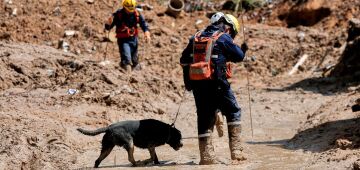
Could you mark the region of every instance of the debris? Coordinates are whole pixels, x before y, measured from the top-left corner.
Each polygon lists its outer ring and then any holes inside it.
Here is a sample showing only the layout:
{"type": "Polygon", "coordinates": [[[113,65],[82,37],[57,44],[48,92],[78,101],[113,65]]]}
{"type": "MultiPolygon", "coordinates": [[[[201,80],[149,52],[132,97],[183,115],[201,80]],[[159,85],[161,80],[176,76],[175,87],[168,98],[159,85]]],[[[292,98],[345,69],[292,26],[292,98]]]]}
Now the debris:
{"type": "Polygon", "coordinates": [[[66,30],[64,34],[65,37],[71,37],[78,34],[77,31],[71,30],[66,30]]]}
{"type": "Polygon", "coordinates": [[[53,11],[53,13],[56,17],[57,16],[61,15],[61,12],[60,7],[56,7],[53,11]]]}
{"type": "Polygon", "coordinates": [[[180,42],[180,40],[178,38],[172,37],[171,36],[170,41],[172,44],[179,44],[180,42]]]}
{"type": "Polygon", "coordinates": [[[301,31],[297,34],[297,37],[299,41],[303,41],[305,38],[305,34],[306,36],[305,32],[301,31]]]}
{"type": "Polygon", "coordinates": [[[101,61],[99,64],[103,66],[107,65],[111,63],[109,60],[103,60],[105,61],[101,61]]]}
{"type": "Polygon", "coordinates": [[[254,55],[250,57],[250,60],[253,62],[257,61],[256,60],[256,56],[254,55]]]}
{"type": "Polygon", "coordinates": [[[175,18],[177,18],[180,14],[182,10],[184,7],[184,2],[181,0],[170,0],[168,4],[168,7],[165,13],[175,18]]]}
{"type": "Polygon", "coordinates": [[[288,74],[288,75],[292,75],[293,74],[298,70],[299,66],[301,66],[306,60],[309,56],[310,55],[304,54],[296,64],[291,70],[288,74]]]}
{"type": "Polygon", "coordinates": [[[75,54],[80,55],[81,54],[81,50],[80,49],[76,49],[75,52],[75,54]]]}
{"type": "Polygon", "coordinates": [[[127,85],[123,85],[120,90],[121,93],[125,92],[130,93],[132,93],[132,89],[127,85]]]}
{"type": "Polygon", "coordinates": [[[341,139],[337,139],[335,142],[336,147],[340,148],[341,149],[345,150],[351,147],[352,147],[352,145],[353,143],[347,139],[345,139],[339,138],[341,139]]]}
{"type": "Polygon", "coordinates": [[[85,1],[89,4],[93,4],[95,0],[87,0],[85,1]]]}
{"type": "Polygon", "coordinates": [[[18,12],[17,8],[14,8],[11,15],[13,16],[17,16],[17,10],[18,12]]]}
{"type": "Polygon", "coordinates": [[[197,21],[196,19],[195,25],[199,25],[199,24],[203,23],[203,20],[199,19],[197,21]]]}
{"type": "Polygon", "coordinates": [[[55,71],[51,69],[48,69],[47,72],[48,77],[53,77],[55,75],[55,71]]]}
{"type": "Polygon", "coordinates": [[[360,88],[359,86],[350,86],[349,88],[348,86],[348,91],[355,91],[360,88]]]}
{"type": "Polygon", "coordinates": [[[70,95],[73,95],[79,92],[77,89],[68,89],[67,93],[70,95]]]}
{"type": "Polygon", "coordinates": [[[139,7],[143,10],[152,10],[153,8],[154,7],[148,4],[141,4],[136,7],[139,8],[139,7]]]}
{"type": "Polygon", "coordinates": [[[279,70],[275,68],[271,68],[271,70],[270,68],[272,76],[275,76],[279,74],[279,70]]]}
{"type": "Polygon", "coordinates": [[[63,49],[64,52],[68,52],[70,48],[70,45],[65,41],[61,39],[62,40],[59,40],[58,44],[58,48],[61,49],[63,49]]]}
{"type": "Polygon", "coordinates": [[[40,140],[36,137],[31,136],[33,137],[27,137],[27,141],[29,145],[33,146],[37,146],[37,144],[39,141],[40,140]]]}

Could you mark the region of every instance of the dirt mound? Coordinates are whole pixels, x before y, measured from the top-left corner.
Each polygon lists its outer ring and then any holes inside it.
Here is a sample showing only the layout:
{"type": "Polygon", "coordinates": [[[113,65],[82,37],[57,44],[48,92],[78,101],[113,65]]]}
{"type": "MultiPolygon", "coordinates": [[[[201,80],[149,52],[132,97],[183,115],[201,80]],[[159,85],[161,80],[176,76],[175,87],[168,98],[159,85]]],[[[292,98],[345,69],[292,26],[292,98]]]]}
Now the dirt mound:
{"type": "Polygon", "coordinates": [[[358,90],[353,91],[350,93],[338,95],[334,97],[323,105],[315,112],[307,116],[307,120],[301,124],[297,134],[295,135],[287,145],[288,148],[295,149],[300,149],[316,153],[317,156],[313,163],[316,164],[320,162],[327,162],[332,165],[340,162],[347,165],[345,166],[350,168],[360,155],[360,130],[359,126],[360,121],[359,114],[352,112],[351,107],[355,102],[359,96],[358,93],[359,88],[356,86],[358,90]]]}
{"type": "Polygon", "coordinates": [[[299,3],[299,0],[297,5],[292,6],[288,13],[280,14],[279,17],[280,20],[284,20],[287,24],[288,27],[295,27],[300,25],[305,26],[312,26],[314,25],[331,14],[331,10],[327,7],[323,7],[325,2],[324,0],[318,1],[320,0],[311,0],[304,3],[299,3]]]}
{"type": "MultiPolygon", "coordinates": [[[[360,15],[359,1],[355,0],[344,1],[340,0],[325,1],[323,0],[282,0],[278,1],[275,1],[261,8],[247,13],[246,15],[250,22],[264,23],[268,25],[277,26],[290,27],[305,26],[328,31],[332,33],[332,35],[343,36],[346,32],[342,29],[346,28],[349,20],[360,15]]],[[[344,42],[345,42],[345,39],[340,39],[344,42]]]]}
{"type": "Polygon", "coordinates": [[[168,113],[168,108],[173,106],[180,101],[182,94],[181,81],[177,79],[175,73],[160,74],[144,64],[142,71],[135,71],[130,76],[119,70],[117,63],[111,62],[105,65],[90,59],[86,56],[76,56],[72,54],[60,51],[51,47],[22,44],[16,44],[0,42],[0,55],[1,75],[0,79],[1,89],[0,98],[1,126],[2,132],[1,139],[3,143],[0,156],[6,160],[0,166],[6,169],[16,166],[16,169],[23,168],[32,168],[59,169],[69,167],[77,162],[75,155],[82,151],[83,143],[78,142],[75,130],[77,126],[104,126],[116,121],[126,118],[136,119],[142,117],[164,117],[167,122],[173,115],[168,113]],[[21,124],[21,126],[12,126],[15,124],[21,124]],[[20,155],[20,159],[13,159],[20,155]]]}
{"type": "Polygon", "coordinates": [[[339,62],[331,73],[331,75],[336,76],[354,76],[354,78],[359,77],[360,73],[359,71],[360,69],[360,57],[359,59],[360,53],[360,20],[356,19],[354,19],[349,22],[349,26],[347,44],[343,54],[339,61],[339,62]]]}

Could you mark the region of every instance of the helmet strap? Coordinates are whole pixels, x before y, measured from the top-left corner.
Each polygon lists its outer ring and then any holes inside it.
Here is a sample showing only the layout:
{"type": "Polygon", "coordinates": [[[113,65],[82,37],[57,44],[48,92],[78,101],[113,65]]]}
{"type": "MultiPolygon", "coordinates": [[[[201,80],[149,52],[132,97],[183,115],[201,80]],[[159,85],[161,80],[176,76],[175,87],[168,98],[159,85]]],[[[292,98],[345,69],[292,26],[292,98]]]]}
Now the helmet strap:
{"type": "Polygon", "coordinates": [[[134,13],[125,8],[125,12],[129,14],[134,13]]]}

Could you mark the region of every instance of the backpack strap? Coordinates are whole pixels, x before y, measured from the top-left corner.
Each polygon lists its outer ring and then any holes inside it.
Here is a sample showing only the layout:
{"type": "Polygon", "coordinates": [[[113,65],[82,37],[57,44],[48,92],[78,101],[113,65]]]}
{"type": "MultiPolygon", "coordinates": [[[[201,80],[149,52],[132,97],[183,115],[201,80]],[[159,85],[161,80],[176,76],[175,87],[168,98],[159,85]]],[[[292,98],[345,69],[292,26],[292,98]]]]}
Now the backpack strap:
{"type": "Polygon", "coordinates": [[[195,33],[193,41],[193,45],[192,43],[193,47],[193,53],[191,55],[193,58],[193,63],[195,60],[194,56],[195,50],[195,42],[199,40],[200,36],[203,31],[204,30],[202,30],[198,31],[197,33],[195,33]]]}
{"type": "Polygon", "coordinates": [[[140,23],[140,12],[139,14],[138,10],[135,9],[135,10],[136,24],[140,23]]]}
{"type": "MultiPolygon", "coordinates": [[[[136,24],[140,23],[140,13],[135,9],[134,13],[135,15],[136,20],[136,24]]],[[[118,13],[118,17],[121,22],[122,19],[122,11],[121,9],[118,13]]]]}
{"type": "Polygon", "coordinates": [[[217,31],[213,33],[212,38],[214,41],[215,41],[223,35],[224,33],[220,31],[217,31]]]}

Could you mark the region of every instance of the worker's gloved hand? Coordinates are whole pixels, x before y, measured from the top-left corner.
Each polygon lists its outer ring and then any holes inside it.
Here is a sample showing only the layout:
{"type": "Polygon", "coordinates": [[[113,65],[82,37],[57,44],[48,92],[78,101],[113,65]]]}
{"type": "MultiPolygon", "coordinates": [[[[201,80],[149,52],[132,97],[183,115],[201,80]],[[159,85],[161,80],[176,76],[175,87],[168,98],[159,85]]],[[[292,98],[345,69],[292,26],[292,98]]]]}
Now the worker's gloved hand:
{"type": "Polygon", "coordinates": [[[146,42],[150,42],[151,38],[150,35],[150,33],[151,32],[147,31],[144,33],[146,42]]]}
{"type": "Polygon", "coordinates": [[[244,54],[245,54],[248,49],[248,47],[247,43],[243,43],[241,46],[241,48],[244,54]]]}
{"type": "Polygon", "coordinates": [[[111,28],[112,27],[108,24],[105,24],[104,26],[105,30],[110,30],[111,28]]]}

